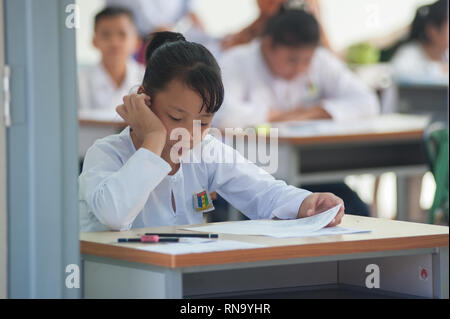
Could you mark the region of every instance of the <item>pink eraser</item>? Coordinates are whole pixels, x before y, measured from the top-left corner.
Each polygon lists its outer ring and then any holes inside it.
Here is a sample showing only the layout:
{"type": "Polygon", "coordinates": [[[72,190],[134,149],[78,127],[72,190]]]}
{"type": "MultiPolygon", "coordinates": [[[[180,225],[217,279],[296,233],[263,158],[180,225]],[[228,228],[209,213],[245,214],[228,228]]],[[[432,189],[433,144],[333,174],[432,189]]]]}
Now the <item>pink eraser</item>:
{"type": "Polygon", "coordinates": [[[159,236],[157,235],[145,235],[141,236],[141,242],[152,242],[156,243],[159,242],[159,236]]]}

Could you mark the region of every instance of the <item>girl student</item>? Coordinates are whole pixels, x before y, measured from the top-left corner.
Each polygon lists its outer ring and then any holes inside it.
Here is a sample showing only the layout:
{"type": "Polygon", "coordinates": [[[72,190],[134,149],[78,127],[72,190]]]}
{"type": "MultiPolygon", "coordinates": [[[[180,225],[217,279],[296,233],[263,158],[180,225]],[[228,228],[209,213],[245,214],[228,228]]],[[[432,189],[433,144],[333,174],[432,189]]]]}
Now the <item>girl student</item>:
{"type": "Polygon", "coordinates": [[[440,84],[448,86],[449,66],[448,49],[449,43],[448,0],[440,0],[431,4],[423,6],[417,9],[414,19],[412,23],[409,35],[407,39],[396,44],[391,50],[395,52],[391,61],[394,77],[398,82],[440,84]]]}
{"type": "Polygon", "coordinates": [[[87,152],[82,172],[79,178],[80,231],[125,230],[144,227],[175,225],[197,224],[202,222],[203,214],[214,209],[208,193],[215,191],[251,219],[297,219],[322,212],[338,204],[342,204],[340,211],[328,226],[338,225],[345,214],[342,199],[330,193],[313,193],[287,185],[282,181],[276,180],[269,174],[244,158],[236,151],[208,133],[214,114],[221,106],[224,94],[220,68],[211,53],[202,45],[187,41],[180,33],[166,32],[154,33],[146,51],[146,70],[143,82],[137,93],[128,95],[123,98],[124,103],[115,109],[128,125],[121,133],[98,140],[87,152]],[[221,154],[228,158],[237,158],[231,163],[221,161],[218,155],[207,161],[184,161],[185,154],[194,153],[194,149],[207,146],[215,154],[221,154]],[[190,134],[189,144],[179,148],[179,142],[169,139],[172,130],[183,128],[190,134]],[[201,121],[201,139],[192,139],[193,121],[201,121]]]}

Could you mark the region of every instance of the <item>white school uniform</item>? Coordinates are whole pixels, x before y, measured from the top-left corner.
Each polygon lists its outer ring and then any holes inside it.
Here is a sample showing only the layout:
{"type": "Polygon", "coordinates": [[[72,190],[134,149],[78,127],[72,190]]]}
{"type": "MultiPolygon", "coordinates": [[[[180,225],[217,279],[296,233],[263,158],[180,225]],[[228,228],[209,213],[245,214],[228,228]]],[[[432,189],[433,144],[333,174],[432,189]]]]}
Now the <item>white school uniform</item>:
{"type": "Polygon", "coordinates": [[[400,47],[392,59],[391,64],[394,77],[397,82],[404,82],[422,84],[442,84],[444,85],[449,83],[448,77],[449,75],[442,67],[443,63],[448,65],[448,51],[442,56],[441,63],[429,59],[422,47],[418,42],[411,42],[400,47]]]}
{"type": "Polygon", "coordinates": [[[81,231],[124,230],[143,227],[202,223],[202,212],[197,212],[194,208],[194,195],[204,191],[210,192],[215,191],[235,207],[251,219],[267,219],[277,217],[281,219],[296,219],[300,205],[310,192],[287,185],[282,181],[276,180],[267,172],[246,160],[235,150],[209,135],[188,154],[193,157],[194,161],[188,162],[183,155],[179,170],[172,176],[167,175],[171,170],[170,164],[144,147],[136,151],[127,126],[120,134],[110,136],[97,141],[87,152],[83,167],[83,171],[79,178],[79,207],[81,231]],[[210,154],[205,160],[199,161],[198,149],[209,150],[204,154],[210,154]],[[233,163],[223,163],[221,159],[228,159],[232,156],[237,160],[233,163]],[[171,197],[173,192],[176,211],[172,207],[171,197]]]}
{"type": "Polygon", "coordinates": [[[143,36],[146,36],[157,28],[175,24],[189,12],[195,12],[197,4],[195,0],[134,0],[106,0],[106,6],[115,6],[126,7],[133,13],[139,33],[143,36]]]}
{"type": "Polygon", "coordinates": [[[127,62],[127,66],[126,75],[120,87],[115,84],[101,62],[94,66],[84,68],[80,70],[78,75],[79,97],[79,110],[84,111],[89,110],[110,112],[115,114],[115,108],[119,105],[123,103],[123,96],[130,94],[131,89],[142,84],[145,68],[130,58],[127,62]]]}
{"type": "Polygon", "coordinates": [[[218,127],[244,127],[267,122],[270,108],[289,111],[299,107],[307,108],[320,103],[335,120],[344,120],[366,116],[371,116],[379,113],[379,105],[376,95],[364,84],[337,58],[324,48],[317,48],[307,72],[298,76],[291,80],[285,80],[272,75],[261,53],[261,43],[258,39],[249,44],[237,47],[223,54],[220,63],[222,71],[225,93],[224,104],[215,116],[213,124],[218,127]]]}

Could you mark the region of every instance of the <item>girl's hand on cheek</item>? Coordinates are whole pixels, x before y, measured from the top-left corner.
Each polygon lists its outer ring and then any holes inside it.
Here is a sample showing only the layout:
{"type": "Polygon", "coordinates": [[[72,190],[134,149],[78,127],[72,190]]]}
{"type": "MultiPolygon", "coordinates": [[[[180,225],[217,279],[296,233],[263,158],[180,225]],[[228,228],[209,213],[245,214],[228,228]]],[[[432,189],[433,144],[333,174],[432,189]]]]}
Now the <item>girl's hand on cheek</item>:
{"type": "Polygon", "coordinates": [[[127,124],[129,124],[138,140],[138,143],[143,147],[145,147],[160,155],[165,144],[167,131],[160,119],[154,114],[150,108],[151,103],[151,99],[148,95],[142,94],[132,94],[124,97],[123,99],[124,103],[116,108],[117,113],[124,119],[127,124]]]}

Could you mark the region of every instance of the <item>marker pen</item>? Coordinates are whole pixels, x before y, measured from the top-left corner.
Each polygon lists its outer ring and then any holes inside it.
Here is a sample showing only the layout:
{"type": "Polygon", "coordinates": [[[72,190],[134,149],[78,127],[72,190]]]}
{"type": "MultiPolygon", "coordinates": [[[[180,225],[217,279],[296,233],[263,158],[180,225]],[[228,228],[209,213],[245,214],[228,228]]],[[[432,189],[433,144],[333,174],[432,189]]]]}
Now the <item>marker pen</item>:
{"type": "Polygon", "coordinates": [[[119,238],[118,241],[119,243],[130,242],[152,243],[169,242],[179,242],[179,238],[168,238],[170,237],[164,238],[159,238],[159,236],[155,235],[145,235],[138,238],[119,238]]]}
{"type": "Polygon", "coordinates": [[[202,234],[184,233],[146,233],[145,235],[149,236],[153,236],[155,235],[161,237],[176,237],[174,238],[181,237],[179,238],[184,237],[203,238],[218,238],[218,234],[202,234]]]}

